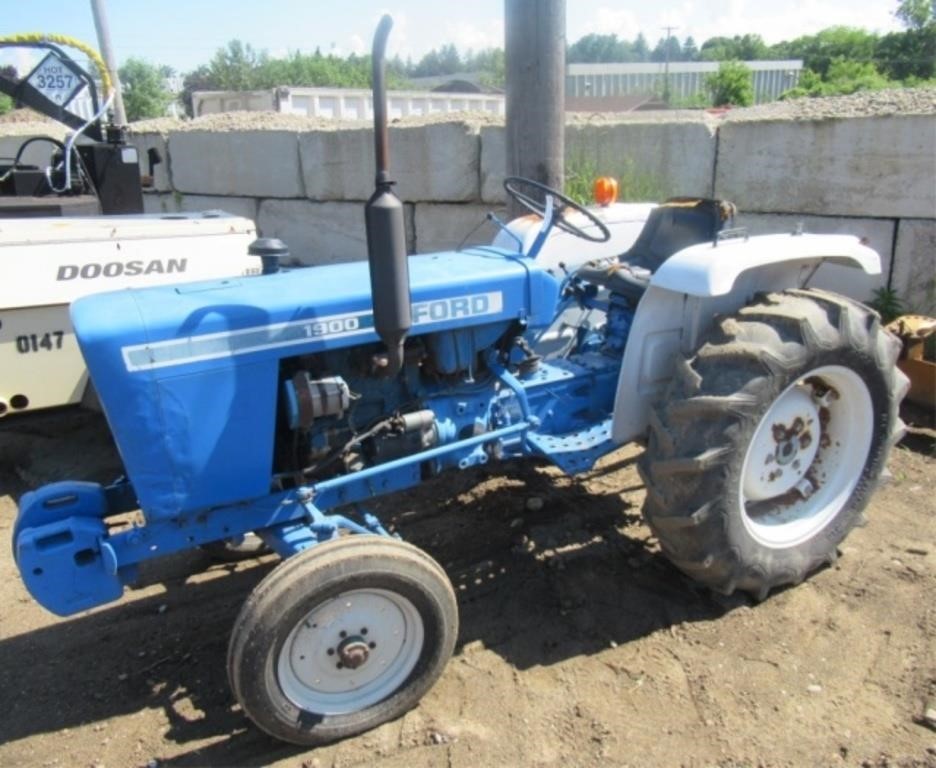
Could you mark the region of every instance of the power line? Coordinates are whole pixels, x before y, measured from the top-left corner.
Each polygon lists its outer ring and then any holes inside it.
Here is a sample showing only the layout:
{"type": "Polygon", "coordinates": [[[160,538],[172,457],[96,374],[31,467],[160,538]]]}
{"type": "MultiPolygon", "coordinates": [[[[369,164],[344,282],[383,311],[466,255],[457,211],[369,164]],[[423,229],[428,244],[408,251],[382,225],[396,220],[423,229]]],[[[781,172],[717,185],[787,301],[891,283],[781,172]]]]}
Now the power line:
{"type": "Polygon", "coordinates": [[[663,100],[668,105],[670,100],[669,81],[670,48],[669,43],[673,31],[679,28],[674,26],[666,26],[661,28],[666,30],[666,37],[664,41],[665,64],[664,71],[664,85],[663,100]]]}

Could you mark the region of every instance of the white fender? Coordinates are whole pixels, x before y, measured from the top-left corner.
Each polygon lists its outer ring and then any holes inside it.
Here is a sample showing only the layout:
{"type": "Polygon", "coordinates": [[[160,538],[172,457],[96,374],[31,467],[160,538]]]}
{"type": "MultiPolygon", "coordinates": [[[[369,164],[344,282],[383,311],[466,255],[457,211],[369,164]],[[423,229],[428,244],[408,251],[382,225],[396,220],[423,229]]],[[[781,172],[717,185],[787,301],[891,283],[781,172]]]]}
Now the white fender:
{"type": "Polygon", "coordinates": [[[650,284],[669,290],[697,296],[720,296],[731,292],[737,279],[743,272],[785,262],[820,259],[859,267],[871,275],[881,274],[880,259],[877,253],[860,242],[858,238],[846,235],[805,235],[777,234],[745,238],[731,239],[692,246],[674,254],[655,272],[650,284]]]}
{"type": "Polygon", "coordinates": [[[729,314],[752,301],[757,293],[804,287],[821,264],[826,261],[859,268],[871,275],[880,274],[880,256],[853,236],[825,235],[784,235],[780,234],[735,239],[692,246],[673,255],[656,271],[639,304],[626,346],[615,399],[612,435],[615,442],[622,443],[643,437],[646,433],[651,404],[663,391],[671,378],[678,355],[691,355],[717,315],[729,314]]]}

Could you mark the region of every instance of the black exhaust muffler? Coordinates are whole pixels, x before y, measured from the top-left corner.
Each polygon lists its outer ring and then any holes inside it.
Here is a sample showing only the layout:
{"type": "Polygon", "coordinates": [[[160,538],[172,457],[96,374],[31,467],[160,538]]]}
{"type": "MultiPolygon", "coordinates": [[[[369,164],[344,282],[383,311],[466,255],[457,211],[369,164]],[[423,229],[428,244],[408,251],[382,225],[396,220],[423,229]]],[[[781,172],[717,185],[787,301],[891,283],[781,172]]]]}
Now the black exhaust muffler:
{"type": "Polygon", "coordinates": [[[366,234],[375,328],[376,332],[387,347],[388,357],[387,376],[397,375],[403,365],[405,339],[412,325],[403,204],[393,192],[388,167],[388,141],[385,50],[388,36],[392,27],[392,18],[386,14],[381,20],[375,34],[372,51],[373,102],[376,168],[376,190],[365,206],[366,234]]]}

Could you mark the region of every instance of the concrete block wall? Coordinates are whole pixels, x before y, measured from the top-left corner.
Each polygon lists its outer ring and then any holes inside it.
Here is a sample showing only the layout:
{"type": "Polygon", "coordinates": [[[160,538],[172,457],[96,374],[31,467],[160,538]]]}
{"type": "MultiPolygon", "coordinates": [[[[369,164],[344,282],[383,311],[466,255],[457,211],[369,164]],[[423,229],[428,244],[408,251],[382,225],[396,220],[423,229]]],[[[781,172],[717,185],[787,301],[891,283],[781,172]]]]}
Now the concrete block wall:
{"type": "Polygon", "coordinates": [[[175,192],[196,194],[285,198],[304,198],[305,194],[301,170],[297,161],[298,141],[296,132],[277,130],[245,131],[181,131],[170,135],[168,141],[171,163],[172,182],[175,192]]]}
{"type": "MultiPolygon", "coordinates": [[[[394,127],[389,130],[391,175],[397,181],[397,193],[406,202],[476,202],[479,198],[479,161],[481,149],[478,125],[456,122],[404,128],[394,127]]],[[[365,201],[373,194],[375,161],[374,140],[372,130],[359,128],[348,130],[323,130],[299,134],[299,159],[307,197],[314,200],[344,200],[365,201]]]]}
{"type": "Polygon", "coordinates": [[[716,122],[703,113],[695,117],[666,121],[635,118],[613,123],[602,122],[568,125],[566,132],[566,155],[570,164],[583,164],[587,168],[594,168],[598,173],[621,177],[632,175],[663,198],[679,195],[711,196],[712,178],[715,169],[717,137],[716,122]]]}
{"type": "Polygon", "coordinates": [[[936,216],[936,115],[913,115],[806,121],[774,120],[756,121],[727,119],[720,128],[714,194],[739,201],[745,208],[762,212],[797,213],[842,216],[901,218],[936,216]]]}
{"type": "MultiPolygon", "coordinates": [[[[821,119],[753,119],[741,110],[725,118],[680,114],[572,117],[567,127],[567,164],[594,168],[597,173],[629,173],[650,180],[660,197],[678,194],[717,196],[733,200],[741,211],[738,222],[754,234],[789,231],[802,222],[807,232],[850,233],[863,238],[882,255],[882,275],[870,278],[843,267],[823,266],[816,283],[866,300],[876,288],[889,286],[915,310],[936,315],[936,114],[821,119]]],[[[165,159],[156,169],[153,191],[147,195],[147,210],[170,211],[217,208],[254,218],[264,235],[284,238],[297,262],[311,264],[365,258],[363,205],[373,189],[373,133],[360,125],[302,129],[205,130],[188,123],[163,134],[137,133],[133,137],[145,165],[147,148],[156,147],[165,159]]],[[[505,126],[487,119],[391,126],[391,172],[405,206],[408,247],[415,253],[455,247],[467,236],[470,243],[491,241],[495,229],[484,217],[489,210],[503,210],[506,155],[505,126]]]]}
{"type": "Polygon", "coordinates": [[[897,225],[897,234],[893,257],[893,268],[891,274],[891,285],[908,306],[919,312],[936,316],[936,219],[932,218],[922,219],[901,219],[897,225]]]}
{"type": "Polygon", "coordinates": [[[741,110],[735,116],[729,115],[718,129],[718,145],[713,187],[714,196],[734,200],[743,212],[738,221],[753,233],[788,230],[800,221],[808,232],[854,234],[863,238],[882,256],[882,275],[871,278],[842,267],[823,266],[815,284],[867,300],[876,288],[891,287],[911,310],[936,315],[936,115],[899,115],[811,120],[747,119],[741,110]]]}
{"type": "MultiPolygon", "coordinates": [[[[66,133],[66,127],[57,123],[38,122],[18,123],[0,124],[0,160],[11,163],[24,143],[32,138],[45,137],[63,141],[66,133]]],[[[20,158],[21,163],[44,167],[55,150],[55,146],[47,141],[35,141],[25,147],[20,158]]]]}

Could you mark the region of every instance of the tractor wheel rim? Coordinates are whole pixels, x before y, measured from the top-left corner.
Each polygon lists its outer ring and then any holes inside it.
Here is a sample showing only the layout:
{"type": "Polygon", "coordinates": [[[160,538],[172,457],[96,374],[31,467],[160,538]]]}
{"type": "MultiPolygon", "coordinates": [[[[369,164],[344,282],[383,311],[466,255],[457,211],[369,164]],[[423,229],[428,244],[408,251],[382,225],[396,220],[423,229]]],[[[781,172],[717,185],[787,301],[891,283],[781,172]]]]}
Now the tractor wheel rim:
{"type": "Polygon", "coordinates": [[[762,545],[773,548],[793,547],[811,539],[826,527],[847,502],[858,483],[870,451],[874,421],[871,397],[866,384],[856,372],[843,366],[824,366],[812,370],[785,389],[772,403],[760,421],[746,452],[740,481],[741,516],[747,532],[762,545]]]}
{"type": "Polygon", "coordinates": [[[317,606],[292,629],[278,656],[277,670],[280,686],[285,696],[300,709],[322,715],[339,715],[357,712],[388,698],[406,681],[419,659],[424,643],[424,627],[419,613],[409,600],[394,592],[378,589],[360,589],[343,593],[317,606]]]}

